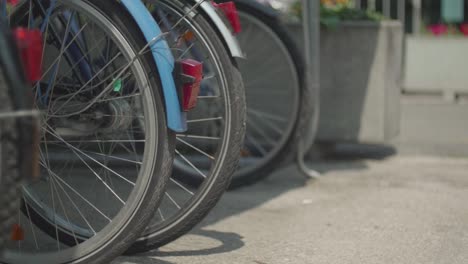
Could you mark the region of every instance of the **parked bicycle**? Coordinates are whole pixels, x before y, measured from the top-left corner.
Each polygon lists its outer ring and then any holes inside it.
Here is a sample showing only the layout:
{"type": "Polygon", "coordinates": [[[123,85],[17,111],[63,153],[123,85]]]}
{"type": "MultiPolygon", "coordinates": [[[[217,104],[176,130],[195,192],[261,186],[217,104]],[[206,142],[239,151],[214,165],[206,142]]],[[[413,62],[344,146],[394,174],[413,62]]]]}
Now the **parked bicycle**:
{"type": "Polygon", "coordinates": [[[263,179],[269,175],[276,169],[291,161],[295,158],[300,140],[306,132],[305,122],[318,108],[318,91],[311,91],[306,87],[304,62],[295,42],[282,22],[279,14],[271,7],[260,4],[253,0],[235,0],[243,30],[238,37],[242,49],[248,59],[240,61],[239,65],[245,84],[247,104],[247,128],[245,144],[242,149],[242,156],[239,167],[234,175],[230,188],[236,188],[251,184],[263,179]]]}
{"type": "Polygon", "coordinates": [[[12,230],[15,234],[7,243],[0,262],[11,263],[99,263],[108,262],[128,248],[147,224],[160,200],[171,171],[175,133],[167,127],[179,129],[182,118],[176,119],[176,114],[182,115],[179,105],[174,106],[175,113],[164,107],[162,91],[162,79],[173,83],[174,94],[177,99],[172,72],[165,72],[161,64],[156,64],[153,49],[167,46],[162,32],[150,36],[144,35],[137,21],[146,18],[148,22],[158,26],[142,4],[137,1],[124,2],[96,0],[25,0],[3,10],[12,26],[39,30],[44,38],[41,76],[33,85],[35,108],[40,112],[41,136],[39,154],[40,178],[22,185],[23,202],[21,207],[16,208],[15,221],[12,230]],[[166,113],[174,113],[174,120],[166,119],[166,113]],[[140,12],[137,20],[135,12],[140,12]]]}
{"type": "Polygon", "coordinates": [[[147,0],[148,6],[163,30],[169,34],[167,38],[174,57],[183,60],[191,59],[203,63],[203,75],[197,107],[187,115],[188,130],[184,133],[179,133],[176,138],[176,157],[174,163],[174,170],[163,201],[151,223],[131,249],[132,253],[150,250],[170,242],[191,230],[195,225],[199,223],[216,204],[227,188],[238,163],[245,130],[245,102],[243,82],[234,59],[242,54],[231,32],[237,31],[238,18],[233,5],[218,7],[221,18],[208,1],[147,0]],[[228,18],[230,28],[226,27],[221,17],[228,18]]]}
{"type": "Polygon", "coordinates": [[[245,106],[242,81],[231,56],[241,54],[231,42],[230,54],[225,47],[226,28],[220,33],[201,16],[193,17],[199,6],[217,20],[222,21],[203,1],[189,5],[181,2],[161,1],[148,2],[146,8],[140,1],[54,0],[22,0],[17,5],[4,8],[11,26],[38,29],[43,35],[42,73],[33,88],[36,109],[41,113],[41,138],[39,154],[41,169],[39,180],[25,183],[22,188],[23,203],[15,214],[14,234],[0,260],[7,263],[39,262],[44,263],[97,263],[109,261],[128,248],[147,225],[156,211],[156,216],[132,251],[147,250],[170,241],[187,232],[207,214],[226,189],[238,160],[245,126],[245,106]],[[180,175],[205,175],[195,188],[186,185],[180,175]],[[191,162],[195,152],[206,157],[209,163],[191,162]],[[175,174],[168,182],[174,160],[174,148],[176,155],[175,166],[180,174],[175,174]],[[206,137],[204,131],[217,132],[206,137]]]}

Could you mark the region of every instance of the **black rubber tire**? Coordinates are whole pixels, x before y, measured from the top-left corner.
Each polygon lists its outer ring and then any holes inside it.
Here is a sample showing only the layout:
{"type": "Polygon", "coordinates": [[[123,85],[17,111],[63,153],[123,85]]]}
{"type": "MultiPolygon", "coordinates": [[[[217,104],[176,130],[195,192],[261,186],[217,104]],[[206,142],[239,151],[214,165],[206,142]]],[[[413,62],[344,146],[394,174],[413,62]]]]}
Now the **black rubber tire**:
{"type": "MultiPolygon", "coordinates": [[[[151,53],[147,53],[141,55],[139,60],[144,68],[150,83],[150,87],[153,91],[155,100],[155,110],[159,119],[156,125],[158,128],[158,133],[157,148],[160,152],[159,157],[154,163],[154,175],[145,187],[146,191],[139,201],[138,208],[133,208],[132,217],[125,221],[125,228],[107,237],[108,241],[98,246],[95,251],[83,256],[75,256],[72,263],[109,263],[115,258],[127,250],[139,236],[153,216],[154,209],[158,207],[164,193],[167,182],[171,173],[174,156],[175,133],[167,128],[165,115],[164,104],[162,98],[161,83],[158,72],[151,53]]],[[[131,45],[135,53],[137,53],[146,46],[147,42],[144,37],[137,24],[122,5],[116,1],[90,0],[82,0],[92,7],[112,22],[113,24],[122,34],[131,45]]],[[[55,238],[56,237],[55,230],[51,223],[43,219],[39,219],[34,222],[41,230],[55,238]]],[[[63,232],[59,236],[65,245],[70,240],[69,234],[63,232]]],[[[51,259],[49,263],[53,263],[51,259]]]]}
{"type": "MultiPolygon", "coordinates": [[[[24,117],[22,118],[8,118],[0,120],[0,144],[1,148],[0,157],[0,232],[0,250],[3,249],[5,241],[10,239],[12,228],[21,197],[20,189],[24,174],[30,172],[31,161],[28,157],[33,152],[31,142],[23,136],[28,132],[31,139],[31,127],[33,121],[33,117],[24,117]]],[[[24,77],[16,48],[10,32],[6,23],[0,22],[0,112],[20,110],[30,110],[30,97],[24,77]]]]}
{"type": "MultiPolygon", "coordinates": [[[[0,120],[0,181],[0,249],[1,251],[5,243],[9,238],[14,219],[15,212],[18,207],[20,199],[19,189],[21,182],[21,175],[20,170],[21,164],[20,149],[20,145],[18,141],[18,128],[16,119],[12,118],[7,118],[0,120]]],[[[15,51],[2,51],[0,57],[0,103],[0,112],[9,112],[14,110],[14,102],[10,90],[11,84],[7,79],[5,75],[6,71],[2,70],[8,65],[9,58],[4,58],[10,54],[5,54],[5,52],[15,53],[15,51]]],[[[7,29],[2,23],[0,35],[0,46],[7,48],[3,45],[9,46],[11,41],[10,36],[5,30],[7,29]]]]}
{"type": "MultiPolygon", "coordinates": [[[[183,211],[179,217],[160,226],[144,231],[142,236],[131,248],[127,253],[132,254],[152,250],[175,240],[181,236],[187,233],[203,220],[204,218],[217,203],[230,184],[231,178],[233,173],[236,169],[240,154],[240,149],[243,143],[245,128],[246,112],[244,88],[242,78],[234,63],[217,34],[203,16],[198,15],[194,17],[196,22],[204,32],[210,41],[224,72],[228,87],[227,91],[230,99],[228,102],[231,109],[231,129],[227,132],[231,134],[225,158],[225,161],[216,175],[211,175],[201,185],[202,190],[197,192],[197,196],[183,211]]],[[[177,0],[169,0],[165,1],[176,8],[183,8],[188,4],[177,0]]],[[[174,167],[177,174],[183,176],[176,179],[186,182],[192,180],[191,176],[179,171],[174,167]]],[[[194,185],[200,184],[199,178],[193,181],[194,185]]]]}
{"type": "MultiPolygon", "coordinates": [[[[0,223],[1,225],[0,230],[1,234],[0,239],[0,249],[3,249],[3,244],[7,241],[10,234],[12,225],[14,221],[14,216],[19,204],[20,198],[20,194],[19,189],[21,181],[20,165],[19,148],[17,132],[16,120],[8,118],[9,119],[0,120],[0,145],[1,149],[0,154],[1,173],[0,178],[0,223]]],[[[13,111],[12,100],[8,93],[6,81],[3,75],[3,71],[0,70],[0,101],[2,102],[0,112],[9,111],[13,111]]]]}
{"type": "Polygon", "coordinates": [[[241,1],[235,1],[239,13],[244,12],[253,16],[260,20],[272,30],[276,33],[278,37],[282,40],[296,65],[298,79],[301,84],[299,113],[298,113],[294,131],[278,153],[278,155],[274,157],[267,163],[248,173],[241,174],[235,173],[229,188],[234,189],[255,183],[267,177],[275,170],[283,166],[296,157],[298,146],[303,135],[309,131],[308,117],[317,112],[318,108],[318,91],[310,92],[306,86],[305,69],[303,58],[296,44],[285,27],[277,17],[272,16],[268,13],[251,5],[246,4],[241,1]]]}

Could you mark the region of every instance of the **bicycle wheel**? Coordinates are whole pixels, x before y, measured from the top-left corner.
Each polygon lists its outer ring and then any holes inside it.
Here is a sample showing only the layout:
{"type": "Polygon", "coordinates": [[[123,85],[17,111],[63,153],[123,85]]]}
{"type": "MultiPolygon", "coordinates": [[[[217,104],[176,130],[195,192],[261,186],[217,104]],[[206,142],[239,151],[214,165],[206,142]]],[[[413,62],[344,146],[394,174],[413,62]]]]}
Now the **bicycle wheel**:
{"type": "Polygon", "coordinates": [[[295,156],[303,125],[300,118],[310,116],[318,105],[314,101],[317,94],[309,94],[304,84],[304,66],[302,57],[287,31],[278,19],[261,9],[241,1],[235,1],[239,14],[243,31],[238,37],[241,46],[248,59],[239,63],[246,89],[247,109],[247,128],[246,137],[238,170],[234,174],[230,188],[236,188],[254,183],[266,177],[274,170],[295,156]]]}
{"type": "Polygon", "coordinates": [[[30,172],[31,164],[31,160],[28,155],[33,152],[32,139],[33,139],[34,119],[33,115],[28,106],[31,107],[30,94],[26,87],[26,83],[17,51],[8,28],[2,19],[0,22],[0,102],[2,102],[0,106],[0,166],[1,170],[0,179],[0,250],[3,249],[4,244],[10,237],[11,227],[14,221],[14,216],[19,204],[21,196],[19,191],[23,176],[30,172]]]}
{"type": "Polygon", "coordinates": [[[10,23],[15,26],[42,28],[44,38],[43,73],[41,80],[34,85],[36,108],[41,112],[40,179],[23,185],[23,203],[16,213],[17,237],[8,242],[4,255],[0,257],[2,263],[106,263],[129,247],[151,218],[153,210],[159,202],[171,170],[173,160],[174,134],[167,130],[164,107],[159,89],[160,83],[152,56],[148,53],[140,53],[147,44],[137,25],[117,1],[89,0],[76,1],[72,0],[46,1],[28,0],[11,10],[10,23]],[[135,140],[136,122],[145,131],[135,140]]]}
{"type": "Polygon", "coordinates": [[[204,17],[197,14],[197,9],[183,1],[165,0],[146,1],[152,4],[151,8],[156,19],[164,30],[169,32],[169,45],[172,49],[175,58],[192,58],[203,63],[204,75],[197,107],[188,114],[188,132],[177,135],[176,154],[174,165],[174,171],[163,201],[151,223],[128,253],[132,253],[150,250],[172,241],[191,230],[215,205],[228,186],[233,172],[237,164],[238,159],[245,129],[245,110],[244,91],[240,74],[228,55],[223,44],[204,17]]]}

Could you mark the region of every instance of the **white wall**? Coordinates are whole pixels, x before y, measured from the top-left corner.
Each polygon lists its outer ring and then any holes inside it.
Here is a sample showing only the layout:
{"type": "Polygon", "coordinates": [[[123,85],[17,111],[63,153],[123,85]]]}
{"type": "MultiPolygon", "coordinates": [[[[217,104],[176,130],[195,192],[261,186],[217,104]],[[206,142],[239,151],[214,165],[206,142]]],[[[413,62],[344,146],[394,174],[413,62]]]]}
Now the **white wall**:
{"type": "Polygon", "coordinates": [[[417,37],[411,36],[406,37],[406,50],[404,62],[405,67],[404,74],[404,82],[403,87],[405,91],[414,92],[441,92],[445,94],[456,93],[468,93],[468,38],[458,37],[447,38],[447,37],[440,38],[428,36],[427,37],[419,36],[417,37]]]}

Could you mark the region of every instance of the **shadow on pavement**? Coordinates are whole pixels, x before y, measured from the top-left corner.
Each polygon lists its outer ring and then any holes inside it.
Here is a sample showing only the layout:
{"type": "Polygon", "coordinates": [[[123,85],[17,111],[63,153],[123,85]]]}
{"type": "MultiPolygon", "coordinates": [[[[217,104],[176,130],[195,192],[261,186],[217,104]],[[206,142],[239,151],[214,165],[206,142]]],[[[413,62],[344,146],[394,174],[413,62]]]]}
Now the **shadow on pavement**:
{"type": "MultiPolygon", "coordinates": [[[[244,242],[242,240],[243,237],[238,234],[234,233],[220,232],[212,230],[197,229],[190,233],[193,235],[201,236],[216,240],[220,244],[217,246],[198,249],[194,249],[177,251],[178,250],[172,251],[165,249],[148,254],[148,255],[161,256],[159,257],[170,256],[199,256],[216,254],[230,252],[241,248],[244,246],[244,242]]],[[[143,257],[146,254],[142,254],[143,257]]]]}
{"type": "Polygon", "coordinates": [[[372,160],[382,160],[394,155],[397,154],[397,149],[393,146],[389,145],[369,144],[346,143],[342,143],[338,144],[322,142],[323,143],[316,144],[310,152],[307,159],[314,161],[349,161],[372,160]]]}
{"type": "Polygon", "coordinates": [[[168,264],[173,263],[159,259],[165,257],[176,257],[199,256],[203,256],[230,252],[241,248],[244,246],[243,237],[238,234],[229,232],[222,232],[197,228],[189,234],[191,237],[195,236],[197,240],[211,240],[207,243],[194,243],[190,241],[182,249],[180,244],[177,249],[171,249],[170,245],[159,250],[144,253],[129,257],[127,256],[120,257],[118,261],[113,264],[131,264],[135,263],[152,264],[168,264]]]}
{"type": "Polygon", "coordinates": [[[116,260],[111,263],[114,264],[176,264],[173,262],[165,261],[160,259],[152,258],[143,258],[139,256],[133,256],[129,257],[125,256],[126,257],[120,257],[116,260]]]}
{"type": "MultiPolygon", "coordinates": [[[[217,223],[227,218],[235,216],[253,209],[280,196],[285,193],[298,188],[302,188],[310,184],[312,180],[305,178],[295,165],[291,165],[283,168],[275,172],[266,179],[252,186],[245,187],[237,190],[226,193],[217,206],[196,229],[191,232],[189,236],[196,236],[196,239],[189,241],[188,246],[183,246],[181,249],[179,240],[174,247],[170,244],[158,250],[139,255],[137,260],[144,259],[148,259],[154,261],[158,258],[184,256],[196,256],[218,254],[234,251],[244,247],[243,237],[238,234],[230,232],[223,232],[208,230],[207,227],[217,223]],[[211,243],[200,243],[199,240],[211,239],[211,243]]],[[[312,167],[317,168],[322,174],[328,171],[345,170],[363,170],[367,168],[365,160],[382,160],[396,153],[395,149],[387,146],[365,145],[341,145],[336,147],[334,151],[326,154],[326,159],[312,161],[312,167]]],[[[141,262],[144,263],[159,263],[159,262],[141,262]]]]}

